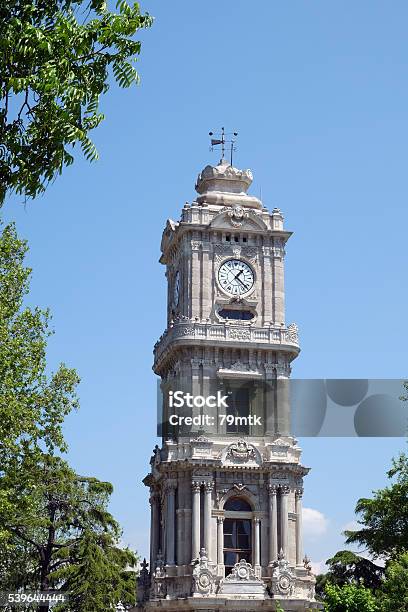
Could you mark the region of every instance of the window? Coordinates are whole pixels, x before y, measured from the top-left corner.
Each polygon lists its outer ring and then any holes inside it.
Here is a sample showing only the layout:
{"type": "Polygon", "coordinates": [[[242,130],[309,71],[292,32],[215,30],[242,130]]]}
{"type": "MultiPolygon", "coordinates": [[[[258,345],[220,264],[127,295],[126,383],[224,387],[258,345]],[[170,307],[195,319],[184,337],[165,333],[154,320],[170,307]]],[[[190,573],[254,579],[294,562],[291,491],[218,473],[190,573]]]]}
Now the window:
{"type": "Polygon", "coordinates": [[[228,518],[224,520],[224,557],[225,573],[226,575],[230,574],[235,564],[243,559],[250,563],[252,555],[251,546],[251,519],[234,519],[228,518]]]}
{"type": "Polygon", "coordinates": [[[250,311],[243,310],[227,309],[223,309],[219,311],[219,314],[222,318],[236,320],[250,320],[254,318],[254,314],[250,311]]]}
{"type": "Polygon", "coordinates": [[[237,497],[233,497],[229,499],[228,499],[224,506],[224,510],[227,511],[237,511],[252,512],[252,509],[248,502],[241,498],[237,497]]]}
{"type": "Polygon", "coordinates": [[[232,425],[227,422],[226,433],[239,433],[245,435],[249,435],[249,408],[250,400],[248,388],[236,388],[231,390],[228,400],[227,416],[231,415],[235,416],[232,425]]]}

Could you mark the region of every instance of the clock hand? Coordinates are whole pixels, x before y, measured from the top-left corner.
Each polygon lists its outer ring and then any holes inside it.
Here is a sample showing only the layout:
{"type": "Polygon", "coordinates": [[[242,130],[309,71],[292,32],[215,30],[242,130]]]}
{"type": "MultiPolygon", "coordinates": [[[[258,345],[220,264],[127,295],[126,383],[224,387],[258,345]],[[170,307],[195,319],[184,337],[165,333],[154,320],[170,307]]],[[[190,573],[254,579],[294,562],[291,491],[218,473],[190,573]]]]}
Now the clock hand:
{"type": "Polygon", "coordinates": [[[238,281],[239,282],[240,282],[242,286],[246,289],[248,288],[246,284],[240,279],[236,277],[238,281]]]}

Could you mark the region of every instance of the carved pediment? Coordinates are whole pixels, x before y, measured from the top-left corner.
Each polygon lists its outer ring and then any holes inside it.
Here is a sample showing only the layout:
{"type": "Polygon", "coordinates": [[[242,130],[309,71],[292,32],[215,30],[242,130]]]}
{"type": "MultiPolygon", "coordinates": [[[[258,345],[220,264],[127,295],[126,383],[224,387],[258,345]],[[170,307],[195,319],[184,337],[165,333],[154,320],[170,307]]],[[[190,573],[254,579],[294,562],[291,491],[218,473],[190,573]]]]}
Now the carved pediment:
{"type": "Polygon", "coordinates": [[[234,442],[224,449],[221,455],[221,460],[226,464],[240,465],[254,463],[258,465],[262,465],[262,456],[255,446],[246,442],[246,441],[242,439],[234,442]]]}
{"type": "Polygon", "coordinates": [[[268,229],[260,214],[251,209],[249,209],[239,205],[234,205],[236,206],[223,208],[212,220],[210,224],[211,228],[229,229],[236,228],[249,231],[256,229],[265,231],[268,229]]]}
{"type": "Polygon", "coordinates": [[[165,229],[164,229],[161,242],[161,249],[162,253],[165,253],[173,239],[176,231],[179,225],[179,223],[169,218],[166,223],[165,229]]]}

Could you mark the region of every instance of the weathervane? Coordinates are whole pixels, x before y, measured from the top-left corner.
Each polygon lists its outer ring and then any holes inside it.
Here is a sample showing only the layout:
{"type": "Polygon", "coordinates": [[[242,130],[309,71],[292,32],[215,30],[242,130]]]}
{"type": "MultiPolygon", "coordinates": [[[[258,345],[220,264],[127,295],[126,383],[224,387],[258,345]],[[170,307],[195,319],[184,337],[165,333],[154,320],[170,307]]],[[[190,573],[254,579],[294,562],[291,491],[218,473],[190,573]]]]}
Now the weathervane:
{"type": "Polygon", "coordinates": [[[209,132],[211,139],[211,145],[210,150],[213,151],[215,146],[221,145],[221,162],[224,158],[225,152],[225,144],[230,145],[230,162],[232,167],[233,159],[233,152],[236,151],[235,138],[238,134],[238,132],[226,133],[224,127],[221,128],[221,134],[217,133],[209,132]],[[225,138],[229,136],[229,139],[225,138]],[[215,138],[212,137],[215,136],[215,138]]]}

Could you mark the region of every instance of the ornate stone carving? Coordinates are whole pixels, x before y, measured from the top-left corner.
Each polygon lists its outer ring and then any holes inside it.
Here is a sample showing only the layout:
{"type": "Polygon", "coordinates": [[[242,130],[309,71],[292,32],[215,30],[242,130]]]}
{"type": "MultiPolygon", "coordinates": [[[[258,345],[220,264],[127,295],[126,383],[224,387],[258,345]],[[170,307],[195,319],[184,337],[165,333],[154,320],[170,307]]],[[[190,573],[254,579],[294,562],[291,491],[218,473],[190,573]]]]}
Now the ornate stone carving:
{"type": "Polygon", "coordinates": [[[163,557],[161,551],[159,551],[157,557],[155,570],[153,574],[152,587],[152,595],[154,599],[161,599],[165,598],[167,593],[166,584],[166,572],[164,566],[163,557]]]}
{"type": "Polygon", "coordinates": [[[240,329],[231,328],[228,333],[229,337],[230,338],[236,340],[250,340],[250,330],[240,329]]]}
{"type": "Polygon", "coordinates": [[[289,567],[289,561],[285,558],[282,549],[278,556],[278,560],[273,572],[272,579],[272,586],[271,584],[272,592],[276,595],[289,596],[293,594],[295,578],[289,567]]]}
{"type": "Polygon", "coordinates": [[[216,495],[216,503],[219,504],[221,498],[227,493],[229,489],[227,488],[218,488],[217,487],[215,497],[216,495]]]}
{"type": "Polygon", "coordinates": [[[199,481],[192,481],[192,491],[195,492],[200,492],[201,486],[201,482],[199,481]]]}
{"type": "Polygon", "coordinates": [[[200,552],[200,556],[194,567],[192,583],[193,596],[197,597],[202,596],[209,596],[215,592],[215,576],[212,570],[209,566],[209,561],[204,548],[202,548],[200,552]]]}
{"type": "Polygon", "coordinates": [[[303,564],[305,568],[307,571],[308,575],[311,575],[312,573],[312,567],[310,559],[309,559],[306,554],[303,559],[303,564]]]}
{"type": "Polygon", "coordinates": [[[231,444],[226,454],[226,458],[237,459],[240,461],[248,461],[251,459],[256,460],[256,455],[254,447],[246,442],[245,440],[238,440],[238,442],[231,444]]]}
{"type": "Polygon", "coordinates": [[[298,344],[299,340],[298,329],[298,327],[296,323],[290,323],[292,324],[288,325],[287,332],[289,341],[298,344]]]}
{"type": "Polygon", "coordinates": [[[255,572],[251,564],[243,559],[241,559],[233,568],[230,574],[220,582],[219,594],[250,595],[263,597],[265,592],[265,586],[262,580],[254,574],[255,572]]]}
{"type": "Polygon", "coordinates": [[[248,488],[247,487],[245,484],[241,483],[234,483],[233,488],[241,492],[248,488]]]}
{"type": "Polygon", "coordinates": [[[173,335],[175,338],[185,336],[194,335],[194,327],[180,326],[179,328],[178,326],[174,328],[173,335]]]}
{"type": "Polygon", "coordinates": [[[249,365],[247,364],[245,364],[238,360],[230,365],[228,369],[234,371],[249,371],[249,365]]]}
{"type": "Polygon", "coordinates": [[[236,205],[233,208],[227,211],[227,215],[229,218],[231,225],[235,227],[241,227],[245,219],[249,217],[248,213],[242,206],[236,205]]]}
{"type": "Polygon", "coordinates": [[[205,482],[204,483],[204,488],[206,492],[210,492],[211,493],[214,487],[214,485],[213,481],[207,481],[205,482]]]}

